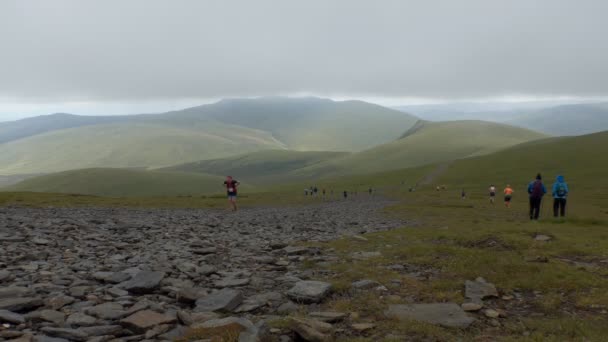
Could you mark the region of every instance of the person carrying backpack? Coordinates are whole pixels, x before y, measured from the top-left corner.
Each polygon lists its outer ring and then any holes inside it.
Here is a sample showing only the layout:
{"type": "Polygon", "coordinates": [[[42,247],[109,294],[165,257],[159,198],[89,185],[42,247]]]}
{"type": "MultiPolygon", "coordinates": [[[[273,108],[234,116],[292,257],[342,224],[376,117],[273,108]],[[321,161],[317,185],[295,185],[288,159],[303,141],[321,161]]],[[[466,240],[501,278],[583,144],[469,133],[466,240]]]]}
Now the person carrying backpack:
{"type": "Polygon", "coordinates": [[[231,176],[227,176],[226,181],[224,181],[224,186],[226,187],[228,199],[232,207],[233,211],[237,211],[237,206],[236,202],[237,198],[237,187],[240,183],[232,178],[231,176]]]}
{"type": "Polygon", "coordinates": [[[554,200],[553,207],[554,213],[554,217],[558,217],[559,213],[559,216],[564,217],[566,208],[567,198],[569,191],[568,186],[564,179],[564,176],[560,175],[556,177],[556,181],[553,185],[552,189],[552,193],[554,200]]]}
{"type": "Polygon", "coordinates": [[[535,180],[528,184],[528,189],[530,204],[530,220],[538,220],[540,214],[540,210],[543,196],[545,195],[547,191],[546,188],[542,182],[542,177],[540,173],[537,175],[535,180]]]}

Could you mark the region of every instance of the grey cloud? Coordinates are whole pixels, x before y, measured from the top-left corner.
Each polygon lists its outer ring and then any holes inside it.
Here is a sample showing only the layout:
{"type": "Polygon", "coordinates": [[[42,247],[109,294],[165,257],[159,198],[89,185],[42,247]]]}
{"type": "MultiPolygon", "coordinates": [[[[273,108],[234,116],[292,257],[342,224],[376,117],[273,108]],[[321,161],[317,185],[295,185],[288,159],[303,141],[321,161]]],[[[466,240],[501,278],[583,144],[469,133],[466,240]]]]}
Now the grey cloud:
{"type": "Polygon", "coordinates": [[[156,1],[152,0],[56,1],[5,0],[0,3],[0,97],[29,101],[114,100],[140,100],[170,98],[209,98],[299,93],[456,98],[486,97],[513,94],[590,96],[608,94],[608,40],[607,1],[529,0],[490,1],[486,0],[366,1],[343,0],[339,1],[156,1]]]}

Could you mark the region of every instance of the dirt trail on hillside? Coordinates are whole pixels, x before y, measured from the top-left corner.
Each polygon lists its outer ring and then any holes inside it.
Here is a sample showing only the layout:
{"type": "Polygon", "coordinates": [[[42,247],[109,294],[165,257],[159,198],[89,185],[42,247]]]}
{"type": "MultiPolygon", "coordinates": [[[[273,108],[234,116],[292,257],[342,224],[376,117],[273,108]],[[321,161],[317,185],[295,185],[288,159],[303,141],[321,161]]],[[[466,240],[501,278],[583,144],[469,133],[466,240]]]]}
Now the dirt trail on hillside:
{"type": "Polygon", "coordinates": [[[436,180],[438,178],[446,172],[449,168],[452,163],[453,162],[447,162],[439,165],[430,173],[425,176],[419,183],[421,185],[429,185],[433,184],[436,180]]]}

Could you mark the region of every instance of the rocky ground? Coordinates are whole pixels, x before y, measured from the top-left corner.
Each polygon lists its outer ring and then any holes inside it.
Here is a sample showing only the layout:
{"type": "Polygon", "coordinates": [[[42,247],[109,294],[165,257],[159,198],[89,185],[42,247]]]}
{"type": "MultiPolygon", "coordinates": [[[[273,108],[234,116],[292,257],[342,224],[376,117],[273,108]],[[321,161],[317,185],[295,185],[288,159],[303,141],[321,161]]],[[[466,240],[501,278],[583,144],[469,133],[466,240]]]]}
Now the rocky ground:
{"type": "MultiPolygon", "coordinates": [[[[109,341],[172,340],[186,333],[189,328],[210,329],[236,327],[241,341],[266,341],[322,340],[331,323],[343,319],[343,314],[318,312],[319,304],[331,291],[330,284],[314,280],[317,275],[301,267],[304,260],[331,261],[333,257],[315,248],[302,247],[300,242],[325,241],[344,236],[400,227],[406,223],[379,214],[378,210],[389,204],[386,200],[375,198],[330,202],[295,208],[248,208],[236,213],[218,210],[148,210],[93,208],[40,209],[0,207],[0,340],[33,341],[109,341]],[[290,330],[272,329],[265,323],[274,318],[286,316],[296,311],[303,311],[312,318],[295,323],[290,330]]],[[[369,289],[378,285],[372,282],[364,282],[355,286],[369,289]]],[[[400,308],[393,308],[398,316],[400,308]]]]}

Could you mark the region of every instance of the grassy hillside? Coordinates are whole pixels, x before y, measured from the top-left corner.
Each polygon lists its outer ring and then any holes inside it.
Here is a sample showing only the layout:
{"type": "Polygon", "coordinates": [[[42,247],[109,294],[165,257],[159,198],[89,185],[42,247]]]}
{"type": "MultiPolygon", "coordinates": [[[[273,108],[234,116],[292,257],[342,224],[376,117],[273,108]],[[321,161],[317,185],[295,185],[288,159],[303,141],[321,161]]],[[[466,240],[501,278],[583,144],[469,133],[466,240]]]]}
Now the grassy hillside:
{"type": "MultiPolygon", "coordinates": [[[[223,192],[222,184],[224,177],[195,173],[151,171],[105,168],[94,168],[62,172],[38,177],[26,180],[3,190],[12,191],[24,191],[78,194],[117,197],[176,196],[185,195],[197,195],[223,192]]],[[[252,188],[245,184],[245,190],[252,188]]]]}
{"type": "Polygon", "coordinates": [[[267,131],[290,148],[301,151],[360,151],[396,139],[417,122],[417,118],[405,113],[361,101],[334,101],[316,98],[292,98],[272,97],[256,99],[234,99],[221,101],[216,104],[197,107],[175,113],[182,117],[192,117],[203,116],[227,123],[249,127],[267,131]]]}
{"type": "Polygon", "coordinates": [[[0,145],[0,174],[15,174],[44,173],[92,167],[159,167],[198,160],[238,154],[265,149],[278,148],[282,146],[269,134],[261,131],[214,122],[185,126],[153,124],[147,123],[128,123],[86,126],[55,131],[9,142],[0,145]]]}
{"type": "Polygon", "coordinates": [[[262,98],[258,99],[225,100],[217,103],[161,114],[152,114],[125,116],[87,117],[65,114],[48,115],[11,122],[0,123],[0,175],[43,173],[90,167],[160,167],[208,159],[223,158],[261,150],[276,149],[289,149],[303,151],[357,151],[395,140],[414,125],[417,119],[411,115],[360,101],[348,101],[338,102],[315,98],[262,98]]]}
{"type": "Polygon", "coordinates": [[[6,122],[0,122],[0,144],[11,141],[52,131],[76,127],[98,124],[105,124],[118,121],[124,121],[126,117],[114,116],[101,117],[97,116],[80,116],[61,113],[46,115],[14,121],[6,122]]]}
{"type": "Polygon", "coordinates": [[[608,103],[598,103],[596,104],[584,104],[566,105],[549,108],[524,114],[508,122],[512,124],[553,135],[579,135],[586,134],[608,130],[608,103]]]}
{"type": "Polygon", "coordinates": [[[538,172],[542,173],[547,183],[552,184],[557,174],[563,174],[567,180],[575,184],[574,189],[582,187],[586,188],[592,196],[606,197],[605,193],[608,183],[605,179],[605,171],[608,167],[608,160],[605,156],[605,148],[608,144],[608,131],[589,135],[575,137],[555,138],[538,141],[520,145],[495,154],[455,162],[449,168],[437,181],[470,188],[486,187],[493,183],[500,187],[510,183],[524,198],[527,183],[531,181],[538,172]]]}
{"type": "Polygon", "coordinates": [[[314,165],[321,162],[339,158],[349,154],[342,152],[301,152],[285,150],[270,150],[250,153],[238,156],[220,159],[206,160],[174,166],[164,169],[168,171],[195,172],[199,172],[218,175],[232,175],[239,179],[253,181],[284,180],[289,179],[291,172],[305,167],[314,165]]]}
{"type": "Polygon", "coordinates": [[[330,175],[335,176],[345,174],[368,173],[405,168],[487,154],[521,143],[545,137],[543,135],[532,131],[500,124],[478,121],[453,121],[455,122],[427,123],[400,139],[362,152],[349,155],[299,170],[295,173],[303,177],[310,176],[314,177],[330,175]]]}

